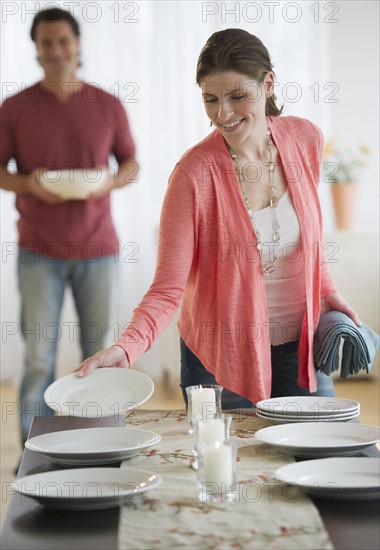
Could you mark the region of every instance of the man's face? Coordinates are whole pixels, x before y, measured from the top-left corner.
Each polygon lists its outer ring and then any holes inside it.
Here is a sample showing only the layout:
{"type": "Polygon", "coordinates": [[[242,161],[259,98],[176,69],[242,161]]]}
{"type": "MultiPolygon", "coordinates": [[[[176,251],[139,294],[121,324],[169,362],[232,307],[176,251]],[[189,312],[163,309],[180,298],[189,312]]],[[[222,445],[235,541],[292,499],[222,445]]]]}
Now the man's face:
{"type": "Polygon", "coordinates": [[[35,41],[40,64],[45,71],[45,75],[49,77],[57,77],[74,75],[78,65],[78,56],[80,49],[80,43],[79,39],[75,34],[70,24],[64,20],[54,22],[40,22],[37,27],[35,41]]]}

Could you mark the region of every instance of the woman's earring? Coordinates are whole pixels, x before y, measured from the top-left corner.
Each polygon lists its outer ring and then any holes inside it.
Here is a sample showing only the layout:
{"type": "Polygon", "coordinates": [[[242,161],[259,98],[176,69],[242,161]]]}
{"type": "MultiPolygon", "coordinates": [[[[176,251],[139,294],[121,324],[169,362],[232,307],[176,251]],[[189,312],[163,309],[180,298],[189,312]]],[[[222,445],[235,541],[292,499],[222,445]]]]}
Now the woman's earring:
{"type": "Polygon", "coordinates": [[[213,125],[213,123],[210,119],[210,127],[214,126],[213,125]]]}

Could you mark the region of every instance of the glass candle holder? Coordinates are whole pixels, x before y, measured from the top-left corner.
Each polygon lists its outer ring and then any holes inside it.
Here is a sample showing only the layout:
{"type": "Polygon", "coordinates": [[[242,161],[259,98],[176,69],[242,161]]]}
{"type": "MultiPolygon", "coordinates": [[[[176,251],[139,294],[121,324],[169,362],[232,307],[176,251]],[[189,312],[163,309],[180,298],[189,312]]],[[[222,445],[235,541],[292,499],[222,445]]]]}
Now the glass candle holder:
{"type": "Polygon", "coordinates": [[[222,413],[221,398],[223,387],[219,385],[203,384],[205,385],[186,386],[187,400],[188,398],[187,416],[190,426],[188,433],[192,435],[193,431],[191,424],[192,416],[201,415],[203,419],[209,418],[222,413]]]}
{"type": "Polygon", "coordinates": [[[218,441],[211,443],[199,443],[197,447],[198,461],[197,479],[199,500],[202,502],[230,502],[235,500],[237,492],[237,462],[236,458],[237,452],[237,446],[229,442],[223,442],[218,441]]]}
{"type": "Polygon", "coordinates": [[[218,441],[221,443],[228,441],[230,437],[230,430],[232,419],[232,415],[221,413],[209,418],[202,418],[202,415],[196,415],[192,417],[191,422],[193,430],[194,442],[192,451],[195,458],[191,465],[193,469],[198,470],[198,446],[204,443],[212,444],[218,441]]]}

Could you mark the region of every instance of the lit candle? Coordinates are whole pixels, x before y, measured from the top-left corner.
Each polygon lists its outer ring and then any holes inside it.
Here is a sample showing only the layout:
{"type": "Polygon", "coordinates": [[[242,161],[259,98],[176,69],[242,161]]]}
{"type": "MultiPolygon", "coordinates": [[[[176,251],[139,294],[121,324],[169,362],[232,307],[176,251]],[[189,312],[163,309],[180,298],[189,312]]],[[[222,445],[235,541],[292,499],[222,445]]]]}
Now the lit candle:
{"type": "Polygon", "coordinates": [[[194,389],[191,393],[191,408],[192,406],[191,414],[194,415],[198,414],[202,415],[205,413],[215,413],[216,405],[216,399],[215,390],[212,388],[202,388],[194,389]]]}
{"type": "Polygon", "coordinates": [[[228,445],[224,445],[218,441],[203,450],[203,482],[208,483],[217,483],[220,487],[223,482],[228,487],[232,485],[233,481],[233,456],[232,447],[228,445]]]}
{"type": "Polygon", "coordinates": [[[207,442],[212,443],[218,441],[223,443],[225,438],[225,425],[222,419],[218,418],[208,420],[204,421],[200,420],[198,424],[198,442],[207,442]]]}

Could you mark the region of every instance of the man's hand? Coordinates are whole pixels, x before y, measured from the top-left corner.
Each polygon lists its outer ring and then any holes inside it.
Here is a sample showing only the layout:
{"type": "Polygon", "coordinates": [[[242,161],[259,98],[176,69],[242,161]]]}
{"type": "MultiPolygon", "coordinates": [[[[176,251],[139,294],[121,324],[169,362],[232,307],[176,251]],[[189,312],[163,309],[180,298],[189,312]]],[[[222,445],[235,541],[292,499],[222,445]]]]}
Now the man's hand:
{"type": "Polygon", "coordinates": [[[73,372],[77,372],[79,377],[85,376],[97,368],[105,368],[109,367],[124,368],[129,368],[129,363],[126,352],[121,346],[115,345],[99,352],[87,359],[78,367],[73,372]]]}
{"type": "Polygon", "coordinates": [[[108,176],[103,186],[100,190],[92,194],[87,198],[92,199],[97,199],[107,194],[115,189],[119,189],[133,182],[137,182],[138,178],[139,166],[137,160],[134,158],[124,162],[119,166],[119,170],[117,174],[108,173],[108,167],[102,165],[101,169],[107,171],[108,176]]]}
{"type": "Polygon", "coordinates": [[[100,189],[94,193],[90,194],[88,198],[90,200],[98,199],[106,195],[112,191],[115,187],[115,180],[114,176],[110,173],[109,172],[107,167],[101,166],[101,170],[107,172],[107,176],[103,185],[101,189],[100,189]]]}
{"type": "Polygon", "coordinates": [[[31,172],[27,177],[27,187],[29,194],[35,197],[44,202],[52,205],[57,204],[64,202],[64,199],[54,194],[49,192],[42,187],[40,183],[40,178],[45,169],[39,168],[31,172]]]}

